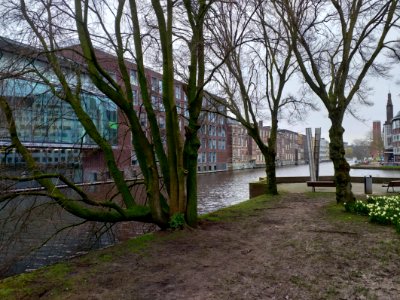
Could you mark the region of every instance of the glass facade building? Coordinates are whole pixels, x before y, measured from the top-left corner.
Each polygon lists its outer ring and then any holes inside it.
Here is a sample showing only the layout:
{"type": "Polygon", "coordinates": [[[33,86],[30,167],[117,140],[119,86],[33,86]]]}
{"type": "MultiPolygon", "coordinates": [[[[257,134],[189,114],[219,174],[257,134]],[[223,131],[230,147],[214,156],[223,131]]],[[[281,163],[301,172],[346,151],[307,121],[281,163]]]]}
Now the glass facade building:
{"type": "MultiPolygon", "coordinates": [[[[13,111],[19,136],[22,142],[28,145],[39,147],[42,143],[52,147],[73,148],[95,146],[94,142],[89,136],[77,117],[71,106],[65,101],[54,95],[47,85],[23,79],[9,79],[2,82],[0,93],[7,98],[13,111]]],[[[80,98],[83,108],[93,122],[100,134],[112,145],[117,145],[117,106],[105,97],[89,93],[81,93],[80,98]]],[[[0,127],[0,140],[3,145],[10,141],[9,133],[5,125],[0,127]]],[[[3,119],[1,123],[5,124],[3,119]]]]}

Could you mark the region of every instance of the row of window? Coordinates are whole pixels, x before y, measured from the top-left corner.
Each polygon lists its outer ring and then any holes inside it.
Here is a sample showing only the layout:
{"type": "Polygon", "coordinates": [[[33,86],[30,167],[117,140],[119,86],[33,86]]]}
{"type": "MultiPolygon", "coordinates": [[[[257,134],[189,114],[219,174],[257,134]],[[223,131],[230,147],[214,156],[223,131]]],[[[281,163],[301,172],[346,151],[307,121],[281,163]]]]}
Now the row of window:
{"type": "Polygon", "coordinates": [[[220,140],[214,139],[208,139],[208,143],[207,141],[204,137],[201,141],[201,145],[200,147],[204,149],[209,148],[207,149],[212,149],[225,150],[226,148],[226,143],[225,139],[220,140]]]}
{"type": "Polygon", "coordinates": [[[392,128],[393,130],[396,129],[400,128],[400,120],[394,120],[392,123],[392,128]]]}
{"type": "MultiPolygon", "coordinates": [[[[9,79],[2,82],[2,95],[7,98],[13,110],[20,139],[24,142],[43,143],[63,143],[72,144],[79,143],[85,145],[94,143],[81,124],[72,108],[69,104],[53,95],[44,84],[36,83],[21,79],[9,79]]],[[[81,99],[83,108],[93,122],[100,134],[112,144],[117,144],[117,129],[118,125],[116,105],[104,97],[86,93],[81,93],[81,99]]],[[[0,134],[3,138],[9,136],[4,128],[0,134]]]]}
{"type": "Polygon", "coordinates": [[[199,164],[208,163],[213,163],[217,162],[217,153],[215,152],[208,152],[208,154],[205,152],[200,152],[202,153],[198,153],[198,162],[199,164]]]}
{"type": "Polygon", "coordinates": [[[226,131],[224,127],[220,126],[210,125],[205,124],[201,126],[200,131],[199,129],[200,134],[211,136],[215,136],[224,137],[226,136],[226,131]]]}
{"type": "MultiPolygon", "coordinates": [[[[160,94],[162,94],[163,90],[163,83],[161,79],[155,77],[151,77],[151,90],[160,94]]],[[[130,73],[130,80],[132,85],[138,86],[138,75],[137,70],[131,70],[130,73]]],[[[182,91],[181,93],[181,88],[179,85],[175,85],[175,98],[177,99],[181,99],[182,91]]]]}
{"type": "MultiPolygon", "coordinates": [[[[75,150],[69,149],[53,149],[51,150],[32,150],[31,154],[34,160],[39,163],[53,164],[62,163],[80,163],[80,151],[76,149],[75,150]]],[[[8,152],[2,151],[0,154],[0,163],[5,164],[21,164],[26,163],[22,156],[14,151],[8,152]]]]}
{"type": "Polygon", "coordinates": [[[392,141],[395,142],[400,141],[400,134],[393,134],[392,137],[392,141]]]}

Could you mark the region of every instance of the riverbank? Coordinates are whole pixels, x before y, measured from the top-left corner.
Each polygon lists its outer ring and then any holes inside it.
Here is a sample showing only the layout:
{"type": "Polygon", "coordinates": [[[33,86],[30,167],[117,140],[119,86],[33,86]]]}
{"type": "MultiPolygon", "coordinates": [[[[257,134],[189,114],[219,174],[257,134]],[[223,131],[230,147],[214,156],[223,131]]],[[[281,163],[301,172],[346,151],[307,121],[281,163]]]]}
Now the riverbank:
{"type": "Polygon", "coordinates": [[[400,293],[400,238],[393,228],[368,224],[366,218],[346,214],[341,207],[334,205],[334,193],[284,193],[276,198],[263,196],[210,214],[202,218],[198,229],[173,232],[160,232],[143,236],[54,266],[0,281],[0,299],[214,299],[362,299],[366,298],[395,299],[400,293]]]}
{"type": "Polygon", "coordinates": [[[376,163],[364,164],[360,164],[350,165],[351,169],[358,169],[375,170],[400,170],[400,165],[381,165],[380,163],[374,162],[376,163]]]}

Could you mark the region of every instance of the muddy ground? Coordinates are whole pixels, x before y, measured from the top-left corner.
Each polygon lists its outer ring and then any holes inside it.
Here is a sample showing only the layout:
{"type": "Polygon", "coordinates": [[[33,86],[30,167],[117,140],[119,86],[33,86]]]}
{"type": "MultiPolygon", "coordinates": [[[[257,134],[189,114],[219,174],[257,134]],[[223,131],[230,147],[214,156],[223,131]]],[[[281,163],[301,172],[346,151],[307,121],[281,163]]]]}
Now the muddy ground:
{"type": "Polygon", "coordinates": [[[273,200],[263,201],[249,210],[229,212],[229,219],[218,214],[202,221],[197,230],[186,229],[178,233],[163,232],[157,233],[157,237],[144,246],[127,251],[107,249],[101,254],[102,260],[82,259],[75,260],[65,277],[65,285],[45,287],[39,294],[32,293],[28,298],[55,299],[289,299],[400,299],[400,236],[393,228],[369,224],[365,218],[355,218],[331,207],[334,201],[333,194],[296,194],[290,193],[273,200]]]}

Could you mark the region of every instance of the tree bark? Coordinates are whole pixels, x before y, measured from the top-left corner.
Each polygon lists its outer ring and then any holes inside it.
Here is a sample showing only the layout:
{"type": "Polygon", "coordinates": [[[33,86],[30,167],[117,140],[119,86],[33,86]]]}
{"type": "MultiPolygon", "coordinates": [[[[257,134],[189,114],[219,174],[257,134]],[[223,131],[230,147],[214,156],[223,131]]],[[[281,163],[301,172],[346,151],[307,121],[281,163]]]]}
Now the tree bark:
{"type": "Polygon", "coordinates": [[[331,118],[332,125],[329,131],[330,141],[330,157],[334,165],[334,175],[336,186],[336,199],[337,203],[346,203],[355,201],[355,199],[351,189],[350,167],[345,158],[345,151],[343,141],[343,137],[344,129],[341,124],[341,121],[336,120],[335,118],[331,118]]]}

